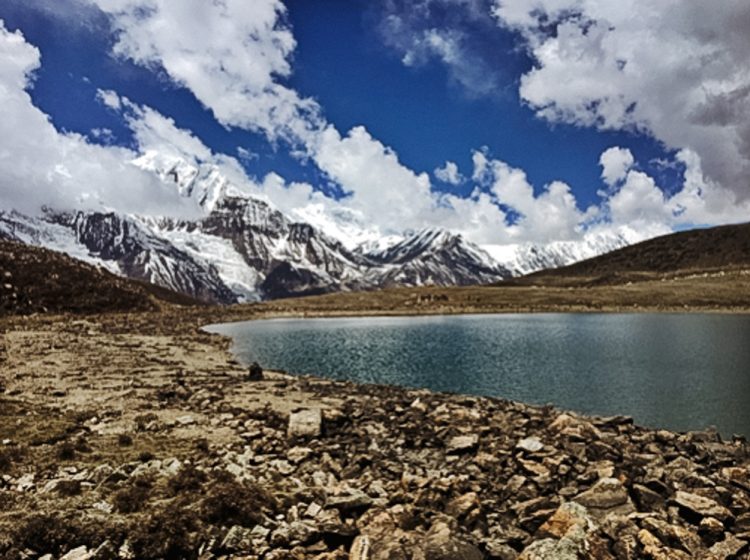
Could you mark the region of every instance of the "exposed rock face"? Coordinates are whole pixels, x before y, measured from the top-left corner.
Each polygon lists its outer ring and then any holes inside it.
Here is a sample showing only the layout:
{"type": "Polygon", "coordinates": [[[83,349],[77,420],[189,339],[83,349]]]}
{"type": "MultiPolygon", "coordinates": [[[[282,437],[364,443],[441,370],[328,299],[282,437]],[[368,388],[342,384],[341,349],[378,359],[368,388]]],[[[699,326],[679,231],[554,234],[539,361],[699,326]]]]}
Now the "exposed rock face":
{"type": "Polygon", "coordinates": [[[496,282],[511,274],[479,248],[461,237],[439,229],[416,232],[406,237],[391,251],[350,250],[337,240],[309,224],[295,221],[261,199],[223,192],[207,207],[205,216],[192,219],[158,219],[99,212],[64,212],[49,210],[38,219],[12,212],[0,214],[0,237],[55,249],[106,267],[121,275],[153,283],[203,300],[221,303],[321,294],[336,291],[424,285],[449,286],[496,282]]]}
{"type": "Polygon", "coordinates": [[[154,234],[138,221],[112,213],[105,214],[77,212],[73,214],[59,213],[48,213],[49,221],[73,229],[77,241],[88,249],[91,254],[105,261],[114,262],[123,275],[172,289],[209,302],[232,303],[237,302],[237,297],[222,281],[215,267],[206,261],[197,259],[154,234]]]}

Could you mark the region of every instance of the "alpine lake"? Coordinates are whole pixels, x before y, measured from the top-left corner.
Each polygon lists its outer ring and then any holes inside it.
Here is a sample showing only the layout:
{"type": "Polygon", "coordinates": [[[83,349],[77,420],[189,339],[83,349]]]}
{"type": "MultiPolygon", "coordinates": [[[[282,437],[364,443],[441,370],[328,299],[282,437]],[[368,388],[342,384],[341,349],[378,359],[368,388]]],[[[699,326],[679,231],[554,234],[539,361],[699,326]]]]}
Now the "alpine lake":
{"type": "Polygon", "coordinates": [[[242,363],[259,362],[264,368],[366,383],[385,384],[507,399],[534,404],[551,404],[561,409],[602,416],[629,415],[640,425],[677,431],[700,430],[714,426],[725,438],[736,434],[750,437],[750,315],[714,314],[519,314],[301,319],[272,319],[207,326],[206,330],[233,338],[233,352],[242,363]]]}

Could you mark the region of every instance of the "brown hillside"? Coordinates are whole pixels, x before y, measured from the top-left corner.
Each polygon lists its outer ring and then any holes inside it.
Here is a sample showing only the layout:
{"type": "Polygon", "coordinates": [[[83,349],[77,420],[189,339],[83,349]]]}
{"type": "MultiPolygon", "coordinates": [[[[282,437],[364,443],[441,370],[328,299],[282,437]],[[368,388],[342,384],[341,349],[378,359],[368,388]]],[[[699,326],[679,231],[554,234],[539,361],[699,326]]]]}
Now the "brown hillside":
{"type": "Polygon", "coordinates": [[[44,312],[57,313],[67,312],[78,313],[91,313],[117,311],[142,311],[159,309],[159,301],[183,304],[195,304],[194,300],[165,289],[121,278],[111,273],[57,252],[12,241],[0,240],[0,315],[27,314],[44,312]]]}
{"type": "Polygon", "coordinates": [[[750,223],[678,232],[652,239],[564,267],[537,272],[517,280],[512,283],[531,284],[557,283],[562,280],[576,280],[603,283],[616,283],[679,273],[711,272],[750,267],[750,223]]]}

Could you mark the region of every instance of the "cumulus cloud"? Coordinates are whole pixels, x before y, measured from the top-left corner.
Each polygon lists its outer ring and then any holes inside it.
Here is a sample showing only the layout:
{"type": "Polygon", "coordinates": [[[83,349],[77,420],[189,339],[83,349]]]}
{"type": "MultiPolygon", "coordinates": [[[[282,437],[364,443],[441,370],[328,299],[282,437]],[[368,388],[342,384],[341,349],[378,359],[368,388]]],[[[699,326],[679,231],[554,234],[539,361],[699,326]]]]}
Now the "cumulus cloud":
{"type": "Polygon", "coordinates": [[[319,128],[319,107],[315,101],[299,96],[297,92],[278,82],[291,74],[290,56],[296,45],[292,32],[282,21],[287,9],[280,0],[226,0],[222,2],[151,0],[90,0],[108,15],[116,35],[113,49],[115,54],[147,67],[164,70],[173,81],[191,90],[198,100],[211,110],[218,121],[227,126],[236,126],[263,133],[271,140],[284,139],[290,142],[304,142],[310,132],[319,128]]]}
{"type": "Polygon", "coordinates": [[[634,164],[634,158],[629,149],[617,147],[611,147],[602,153],[599,160],[602,167],[602,177],[608,185],[613,186],[619,181],[623,179],[634,164]]]}
{"type": "Polygon", "coordinates": [[[509,237],[513,239],[537,241],[570,240],[579,237],[593,209],[587,212],[579,211],[575,198],[568,185],[560,181],[554,181],[543,188],[539,194],[535,194],[533,186],[529,182],[524,171],[497,159],[488,159],[483,152],[475,152],[475,176],[489,180],[490,191],[497,202],[513,210],[519,217],[514,223],[506,228],[509,237]]]}
{"type": "Polygon", "coordinates": [[[11,208],[35,214],[45,204],[60,208],[91,208],[114,207],[126,212],[132,212],[192,215],[197,210],[163,185],[152,175],[136,168],[129,163],[135,155],[130,150],[90,143],[86,137],[70,133],[62,133],[55,129],[48,116],[35,106],[27,90],[31,85],[34,73],[40,65],[40,54],[37,48],[29,44],[20,32],[9,32],[0,19],[0,104],[3,108],[3,117],[0,121],[0,196],[3,208],[11,208]]]}
{"type": "Polygon", "coordinates": [[[743,199],[750,196],[750,72],[747,61],[750,56],[750,4],[744,0],[730,0],[717,4],[691,0],[669,0],[657,3],[640,0],[613,2],[593,0],[495,0],[494,13],[500,23],[521,33],[535,62],[534,68],[522,77],[520,95],[544,119],[607,129],[626,129],[646,131],[672,148],[689,150],[699,157],[706,176],[743,199]]]}
{"type": "Polygon", "coordinates": [[[701,224],[710,224],[746,221],[750,211],[750,199],[741,200],[730,190],[723,188],[704,174],[699,157],[689,150],[683,150],[677,154],[677,159],[684,165],[684,175],[682,187],[672,195],[667,195],[651,176],[634,168],[632,154],[620,148],[611,148],[602,154],[600,161],[604,170],[603,177],[611,173],[610,191],[600,193],[603,197],[602,203],[595,213],[600,219],[605,218],[610,225],[625,225],[639,230],[652,231],[701,224]]]}
{"type": "Polygon", "coordinates": [[[434,170],[434,174],[437,179],[446,183],[457,185],[461,184],[465,179],[459,171],[456,163],[451,161],[446,161],[443,167],[439,167],[434,170]]]}
{"type": "Polygon", "coordinates": [[[178,128],[174,120],[161,114],[150,107],[138,105],[110,90],[98,90],[97,97],[100,101],[121,115],[133,133],[135,141],[141,153],[148,151],[158,152],[167,156],[178,157],[196,161],[209,161],[213,155],[211,151],[202,141],[189,131],[178,128]]]}

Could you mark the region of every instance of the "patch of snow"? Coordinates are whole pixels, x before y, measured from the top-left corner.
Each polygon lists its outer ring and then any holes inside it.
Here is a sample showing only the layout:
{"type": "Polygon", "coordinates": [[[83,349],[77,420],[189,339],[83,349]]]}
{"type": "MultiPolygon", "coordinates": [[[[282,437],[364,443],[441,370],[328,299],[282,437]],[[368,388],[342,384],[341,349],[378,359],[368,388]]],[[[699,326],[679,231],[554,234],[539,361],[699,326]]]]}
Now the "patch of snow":
{"type": "Polygon", "coordinates": [[[261,298],[255,287],[263,281],[258,271],[249,266],[235,249],[230,240],[203,233],[199,231],[171,230],[161,230],[160,235],[178,248],[184,251],[197,260],[209,263],[215,267],[218,274],[223,283],[239,296],[240,302],[256,301],[261,298]]]}
{"type": "Polygon", "coordinates": [[[74,230],[65,226],[51,223],[39,218],[34,218],[12,211],[8,213],[0,213],[0,230],[10,238],[33,246],[37,246],[64,253],[71,257],[105,269],[115,274],[122,274],[117,262],[103,259],[91,254],[85,246],[78,242],[74,230]]]}

